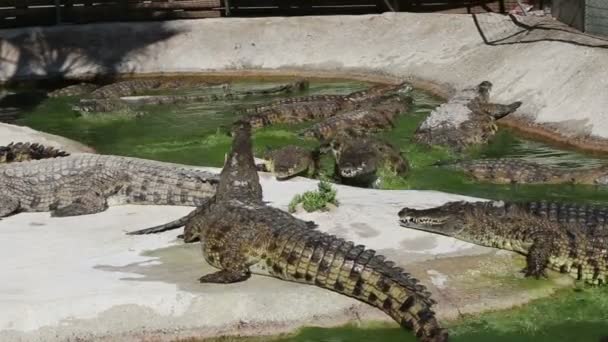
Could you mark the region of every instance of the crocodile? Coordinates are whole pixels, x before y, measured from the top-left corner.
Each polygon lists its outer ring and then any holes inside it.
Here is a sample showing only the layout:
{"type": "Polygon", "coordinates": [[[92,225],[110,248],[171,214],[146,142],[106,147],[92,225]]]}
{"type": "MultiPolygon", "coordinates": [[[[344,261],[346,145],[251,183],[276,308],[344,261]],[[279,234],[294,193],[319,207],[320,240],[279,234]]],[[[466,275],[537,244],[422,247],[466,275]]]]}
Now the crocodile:
{"type": "Polygon", "coordinates": [[[202,276],[198,281],[210,284],[225,284],[245,281],[253,274],[268,276],[288,281],[312,285],[351,297],[374,306],[385,312],[403,327],[413,331],[420,341],[441,342],[449,340],[447,331],[441,328],[431,307],[435,303],[427,289],[414,278],[390,261],[363,246],[317,230],[315,223],[301,220],[282,210],[268,206],[262,200],[262,193],[254,162],[251,138],[251,126],[245,121],[237,121],[232,128],[234,138],[232,148],[222,171],[216,195],[187,222],[184,235],[199,234],[205,260],[219,271],[202,276]]]}
{"type": "Polygon", "coordinates": [[[53,91],[48,94],[49,97],[55,98],[60,97],[77,96],[81,96],[86,95],[90,93],[99,87],[98,85],[90,83],[78,83],[61,88],[53,91]]]}
{"type": "Polygon", "coordinates": [[[254,96],[287,94],[307,89],[309,85],[307,80],[299,79],[293,82],[267,88],[238,91],[231,91],[228,87],[224,87],[224,92],[217,94],[186,94],[164,95],[125,96],[119,97],[95,98],[81,99],[79,103],[71,108],[82,115],[86,115],[92,113],[100,113],[122,111],[130,111],[133,107],[145,105],[161,105],[219,101],[239,100],[254,96]]]}
{"type": "Polygon", "coordinates": [[[519,159],[501,158],[503,159],[493,159],[465,160],[447,164],[438,164],[446,167],[453,168],[462,170],[476,180],[502,184],[512,184],[516,183],[525,184],[543,183],[548,184],[559,184],[563,183],[580,184],[591,184],[604,185],[608,184],[608,165],[604,165],[586,168],[560,168],[536,163],[519,159]]]}
{"type": "Polygon", "coordinates": [[[254,129],[280,123],[297,123],[329,118],[342,111],[353,110],[365,104],[370,101],[389,94],[393,92],[407,92],[412,87],[407,83],[402,83],[397,85],[379,85],[363,90],[344,95],[315,95],[278,100],[270,103],[249,108],[244,111],[244,120],[248,121],[254,129]]]}
{"type": "Polygon", "coordinates": [[[586,233],[580,224],[572,223],[563,224],[534,215],[516,207],[506,211],[504,202],[491,201],[489,202],[450,202],[438,207],[427,209],[418,209],[404,208],[399,212],[400,222],[402,226],[452,237],[475,244],[517,252],[527,256],[527,264],[524,270],[526,276],[539,278],[546,275],[546,270],[551,269],[570,275],[589,284],[605,284],[608,280],[608,250],[605,238],[594,236],[586,233]]]}
{"type": "Polygon", "coordinates": [[[510,114],[519,108],[523,102],[518,101],[510,104],[489,103],[489,94],[493,85],[488,81],[484,81],[475,87],[465,89],[457,93],[445,103],[434,109],[431,113],[419,126],[414,135],[415,142],[427,145],[442,145],[457,151],[461,151],[471,146],[485,144],[498,130],[496,120],[510,114]]]}
{"type": "Polygon", "coordinates": [[[299,134],[306,137],[313,137],[323,142],[329,141],[342,132],[348,131],[353,134],[357,134],[372,133],[395,127],[396,120],[400,114],[407,112],[412,103],[412,98],[401,94],[392,94],[372,101],[361,108],[350,111],[346,111],[326,119],[311,126],[299,134]]]}
{"type": "Polygon", "coordinates": [[[49,146],[45,146],[37,143],[23,142],[18,142],[16,143],[12,142],[6,146],[0,146],[0,164],[26,161],[69,156],[70,154],[64,151],[49,146]]]}
{"type": "Polygon", "coordinates": [[[335,159],[335,174],[344,184],[367,187],[375,185],[378,178],[378,171],[383,169],[388,170],[392,173],[401,176],[406,176],[410,169],[408,160],[400,153],[399,149],[388,143],[382,140],[370,137],[360,136],[354,136],[347,134],[342,134],[330,142],[330,146],[335,159]]]}
{"type": "Polygon", "coordinates": [[[269,151],[265,153],[264,158],[266,162],[264,165],[264,171],[270,172],[275,176],[277,180],[285,180],[298,175],[305,175],[311,177],[316,177],[320,167],[320,153],[319,149],[310,150],[299,146],[292,145],[288,145],[281,148],[269,151]]]}
{"type": "Polygon", "coordinates": [[[126,80],[113,83],[97,88],[89,94],[90,97],[99,99],[118,98],[125,96],[130,96],[148,92],[152,90],[166,90],[189,89],[203,89],[218,85],[224,88],[229,88],[229,85],[224,83],[218,84],[194,78],[146,78],[126,80]]]}
{"type": "Polygon", "coordinates": [[[51,211],[51,216],[58,217],[98,213],[108,208],[108,202],[117,203],[198,206],[214,194],[218,183],[217,175],[182,165],[135,158],[83,153],[60,158],[36,160],[18,163],[0,164],[0,217],[23,212],[51,211]]]}

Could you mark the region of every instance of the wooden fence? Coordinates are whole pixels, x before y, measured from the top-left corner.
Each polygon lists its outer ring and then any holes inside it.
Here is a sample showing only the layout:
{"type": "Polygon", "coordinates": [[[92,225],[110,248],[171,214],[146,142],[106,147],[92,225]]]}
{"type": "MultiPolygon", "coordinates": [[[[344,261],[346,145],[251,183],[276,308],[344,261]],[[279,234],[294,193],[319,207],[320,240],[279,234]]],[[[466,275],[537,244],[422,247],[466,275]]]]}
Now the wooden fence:
{"type": "Polygon", "coordinates": [[[189,18],[201,18],[220,17],[220,0],[76,0],[0,0],[0,27],[11,27],[41,25],[51,25],[59,23],[85,23],[103,21],[161,20],[189,18]]]}

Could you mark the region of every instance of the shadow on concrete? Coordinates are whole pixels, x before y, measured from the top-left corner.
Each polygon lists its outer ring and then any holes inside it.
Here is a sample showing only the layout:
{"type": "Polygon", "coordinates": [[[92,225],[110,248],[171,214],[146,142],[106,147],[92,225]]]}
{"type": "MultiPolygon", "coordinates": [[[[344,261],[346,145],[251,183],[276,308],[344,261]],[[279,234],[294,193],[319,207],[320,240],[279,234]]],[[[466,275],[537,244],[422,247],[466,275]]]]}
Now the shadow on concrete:
{"type": "Polygon", "coordinates": [[[11,120],[15,108],[25,110],[34,108],[47,97],[42,95],[47,91],[77,82],[71,75],[86,73],[94,82],[111,83],[117,75],[132,72],[128,66],[129,56],[136,52],[140,55],[145,54],[145,48],[150,45],[162,42],[180,33],[180,31],[162,24],[151,30],[133,30],[132,23],[120,23],[111,25],[105,24],[82,25],[70,28],[60,26],[46,29],[32,28],[9,30],[0,33],[0,75],[5,81],[6,85],[12,87],[12,92],[0,97],[0,113],[5,112],[9,115],[0,115],[0,121],[11,120]],[[104,49],[100,47],[112,47],[112,49],[104,49]]]}
{"type": "Polygon", "coordinates": [[[534,16],[520,17],[510,15],[501,20],[491,17],[473,14],[472,17],[478,31],[485,44],[493,46],[521,44],[526,44],[551,41],[552,42],[558,42],[587,47],[608,49],[608,39],[590,35],[579,31],[549,17],[538,17],[534,16]]]}

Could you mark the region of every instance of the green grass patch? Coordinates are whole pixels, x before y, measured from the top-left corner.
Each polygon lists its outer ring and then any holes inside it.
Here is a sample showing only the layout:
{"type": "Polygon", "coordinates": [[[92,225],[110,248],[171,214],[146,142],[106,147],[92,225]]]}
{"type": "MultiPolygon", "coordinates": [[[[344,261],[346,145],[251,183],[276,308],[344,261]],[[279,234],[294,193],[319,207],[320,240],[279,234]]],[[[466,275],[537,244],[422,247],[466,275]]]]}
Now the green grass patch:
{"type": "Polygon", "coordinates": [[[291,213],[295,212],[298,205],[301,203],[305,211],[310,212],[321,210],[327,210],[327,205],[332,204],[338,207],[339,203],[336,197],[337,192],[330,183],[321,180],[318,184],[318,190],[314,191],[308,191],[302,194],[296,194],[289,204],[288,209],[291,213]]]}

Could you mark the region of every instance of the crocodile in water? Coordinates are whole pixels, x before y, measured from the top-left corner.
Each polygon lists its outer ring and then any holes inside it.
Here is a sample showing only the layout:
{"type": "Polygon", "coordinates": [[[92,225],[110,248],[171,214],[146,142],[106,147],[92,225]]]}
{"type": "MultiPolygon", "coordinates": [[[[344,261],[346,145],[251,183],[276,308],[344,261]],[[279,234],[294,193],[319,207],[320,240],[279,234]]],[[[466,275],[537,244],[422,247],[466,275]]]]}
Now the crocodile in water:
{"type": "Polygon", "coordinates": [[[45,146],[37,143],[23,142],[16,142],[18,143],[11,142],[8,146],[0,146],[0,164],[16,162],[20,162],[32,160],[36,160],[53,158],[69,156],[70,154],[66,152],[50,146],[45,146]]]}
{"type": "Polygon", "coordinates": [[[236,123],[233,132],[234,138],[231,152],[221,173],[217,194],[212,201],[187,222],[185,234],[186,238],[194,232],[199,233],[204,257],[208,263],[220,271],[200,277],[200,282],[222,284],[245,281],[253,274],[266,275],[284,280],[313,285],[352,297],[377,307],[389,315],[405,328],[412,330],[422,341],[448,341],[447,332],[440,327],[431,308],[434,302],[426,288],[410,275],[365,247],[319,231],[315,227],[314,223],[300,220],[286,212],[264,204],[252,153],[251,128],[248,123],[236,123]]]}
{"type": "Polygon", "coordinates": [[[467,88],[457,93],[445,103],[435,109],[420,125],[414,135],[414,140],[419,143],[430,145],[442,145],[455,150],[460,151],[474,145],[485,144],[490,138],[494,136],[497,130],[496,120],[501,118],[515,111],[522,103],[517,101],[507,105],[491,103],[489,101],[489,94],[492,87],[491,82],[485,81],[473,88],[467,88]]]}
{"type": "Polygon", "coordinates": [[[304,90],[308,88],[308,80],[298,80],[290,83],[267,88],[238,91],[231,91],[225,86],[223,93],[217,94],[193,94],[130,96],[81,99],[78,104],[73,106],[73,110],[83,115],[94,113],[101,113],[121,111],[129,111],[135,107],[145,105],[158,105],[179,104],[199,102],[204,102],[238,100],[254,96],[288,94],[304,90]]]}
{"type": "Polygon", "coordinates": [[[412,103],[412,98],[401,94],[393,94],[373,101],[360,108],[350,111],[346,111],[326,119],[318,123],[303,131],[301,135],[309,137],[314,137],[323,142],[329,141],[340,133],[347,132],[359,135],[372,133],[388,129],[393,128],[399,115],[408,111],[412,103]]]}
{"type": "Polygon", "coordinates": [[[78,154],[65,157],[0,165],[0,217],[22,212],[52,211],[52,216],[70,216],[97,213],[107,209],[108,201],[137,204],[176,205],[197,206],[203,203],[214,194],[218,183],[217,175],[182,165],[135,158],[92,154],[78,154]]]}
{"type": "Polygon", "coordinates": [[[48,96],[54,98],[58,97],[79,96],[87,95],[99,87],[100,86],[90,83],[78,83],[55,90],[49,93],[48,96]]]}
{"type": "Polygon", "coordinates": [[[552,269],[572,276],[591,284],[605,284],[608,280],[608,251],[606,238],[593,236],[585,232],[585,227],[579,224],[562,224],[530,213],[516,207],[506,210],[503,202],[490,201],[492,202],[451,202],[436,208],[426,209],[418,209],[404,208],[399,212],[400,222],[405,227],[441,234],[480,245],[518,252],[527,256],[526,276],[540,277],[545,275],[546,269],[552,269]]]}
{"type": "Polygon", "coordinates": [[[249,108],[245,112],[246,116],[242,119],[249,122],[253,128],[259,128],[275,124],[284,123],[297,123],[329,118],[342,111],[353,110],[379,97],[403,90],[408,90],[412,87],[407,83],[403,83],[398,85],[385,85],[375,86],[365,90],[355,92],[345,95],[317,95],[291,98],[272,102],[272,103],[249,108]]]}
{"type": "Polygon", "coordinates": [[[604,185],[608,184],[608,165],[585,168],[560,168],[536,163],[519,159],[487,159],[460,161],[455,163],[443,164],[443,166],[460,169],[477,180],[503,184],[517,183],[528,184],[538,183],[555,184],[563,183],[582,184],[595,184],[604,185]]]}
{"type": "Polygon", "coordinates": [[[402,155],[398,148],[382,140],[373,137],[355,136],[347,134],[341,134],[329,143],[335,159],[335,174],[344,184],[368,187],[373,186],[378,179],[378,171],[383,170],[387,170],[394,174],[401,176],[405,176],[410,169],[408,160],[402,155]]]}

